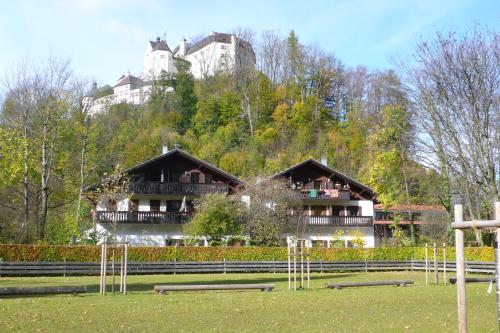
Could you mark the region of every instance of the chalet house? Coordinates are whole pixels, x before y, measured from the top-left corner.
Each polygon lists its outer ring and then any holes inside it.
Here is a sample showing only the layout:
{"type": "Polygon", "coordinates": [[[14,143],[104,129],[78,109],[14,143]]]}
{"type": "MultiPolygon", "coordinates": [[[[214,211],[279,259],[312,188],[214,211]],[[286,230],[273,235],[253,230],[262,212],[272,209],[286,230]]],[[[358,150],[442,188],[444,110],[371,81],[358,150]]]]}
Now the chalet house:
{"type": "Polygon", "coordinates": [[[342,242],[344,246],[351,246],[353,238],[362,237],[365,247],[374,247],[374,229],[373,225],[374,209],[374,193],[372,189],[345,175],[327,166],[326,160],[319,162],[313,159],[308,159],[274,175],[273,178],[283,178],[289,181],[291,187],[301,194],[304,209],[303,211],[306,227],[304,237],[312,246],[333,246],[332,241],[342,242]]]}
{"type": "Polygon", "coordinates": [[[94,217],[97,231],[102,234],[112,234],[116,225],[116,234],[119,241],[126,239],[133,245],[147,245],[156,246],[179,245],[186,238],[182,231],[182,226],[190,219],[193,209],[193,200],[204,194],[216,192],[221,193],[232,194],[243,185],[242,181],[218,168],[189,154],[178,148],[168,151],[164,148],[163,154],[159,156],[126,170],[130,180],[128,184],[130,196],[115,203],[104,195],[97,199],[94,217]]]}

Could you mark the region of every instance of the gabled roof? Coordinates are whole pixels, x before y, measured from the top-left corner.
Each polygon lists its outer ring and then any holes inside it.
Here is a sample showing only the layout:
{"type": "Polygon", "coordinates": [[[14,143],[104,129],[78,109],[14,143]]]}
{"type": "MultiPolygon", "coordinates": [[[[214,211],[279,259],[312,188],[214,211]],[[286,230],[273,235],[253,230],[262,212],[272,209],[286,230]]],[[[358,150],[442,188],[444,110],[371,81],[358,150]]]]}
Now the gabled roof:
{"type": "Polygon", "coordinates": [[[363,184],[352,178],[345,175],[338,171],[323,164],[316,160],[311,158],[290,167],[272,176],[272,178],[277,178],[282,177],[288,173],[300,168],[305,167],[308,163],[323,170],[328,174],[336,176],[344,180],[350,184],[350,185],[354,185],[358,187],[367,192],[373,196],[375,192],[371,188],[363,184]]]}
{"type": "Polygon", "coordinates": [[[131,75],[122,75],[118,80],[117,84],[113,87],[117,87],[125,85],[130,84],[133,86],[137,86],[142,84],[143,83],[142,79],[139,78],[131,75]]]}
{"type": "Polygon", "coordinates": [[[238,185],[244,185],[243,181],[211,164],[200,159],[190,154],[179,148],[175,148],[168,152],[130,168],[124,171],[127,173],[130,173],[138,170],[144,167],[152,164],[175,155],[179,155],[187,159],[208,169],[212,172],[221,176],[227,178],[238,185]]]}
{"type": "Polygon", "coordinates": [[[150,45],[153,51],[159,50],[163,51],[167,51],[171,52],[171,51],[169,47],[166,42],[166,41],[157,39],[156,41],[150,41],[150,45]]]}
{"type": "Polygon", "coordinates": [[[221,33],[214,33],[191,45],[186,49],[186,55],[193,53],[214,42],[225,43],[230,44],[231,42],[231,34],[221,33]]]}
{"type": "Polygon", "coordinates": [[[424,211],[437,211],[442,212],[446,211],[445,207],[438,205],[428,205],[412,204],[408,205],[404,204],[400,204],[392,206],[385,206],[382,204],[375,204],[373,209],[380,211],[407,211],[409,210],[413,212],[424,211]]]}

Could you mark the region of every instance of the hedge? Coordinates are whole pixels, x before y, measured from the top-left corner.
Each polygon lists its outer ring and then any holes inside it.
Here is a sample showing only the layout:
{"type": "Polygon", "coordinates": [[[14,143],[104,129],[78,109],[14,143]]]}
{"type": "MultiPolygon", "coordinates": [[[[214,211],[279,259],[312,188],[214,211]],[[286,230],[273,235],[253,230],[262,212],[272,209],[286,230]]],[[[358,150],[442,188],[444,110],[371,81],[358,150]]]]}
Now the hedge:
{"type": "MultiPolygon", "coordinates": [[[[287,248],[281,247],[129,247],[129,262],[189,261],[270,261],[274,260],[281,261],[287,260],[287,248]]],[[[43,245],[7,244],[0,244],[0,260],[9,261],[40,261],[55,262],[60,261],[87,262],[98,262],[100,258],[100,246],[65,246],[43,245]]],[[[347,248],[311,248],[311,260],[334,260],[339,261],[362,260],[423,260],[425,256],[425,247],[382,247],[380,248],[361,249],[347,248]]],[[[470,247],[465,249],[465,256],[467,261],[494,261],[494,249],[490,247],[470,247]]],[[[455,257],[454,247],[448,247],[446,251],[447,260],[454,261],[455,257]]],[[[431,247],[429,249],[429,260],[433,256],[431,247]]],[[[441,250],[438,258],[443,259],[441,250]]]]}

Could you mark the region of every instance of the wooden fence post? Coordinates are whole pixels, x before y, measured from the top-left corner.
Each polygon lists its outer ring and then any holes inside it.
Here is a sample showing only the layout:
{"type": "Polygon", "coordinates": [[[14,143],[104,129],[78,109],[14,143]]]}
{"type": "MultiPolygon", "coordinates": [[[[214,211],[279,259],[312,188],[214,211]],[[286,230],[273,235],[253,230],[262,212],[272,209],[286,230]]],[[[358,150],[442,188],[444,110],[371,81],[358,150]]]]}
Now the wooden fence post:
{"type": "Polygon", "coordinates": [[[428,245],[426,242],[425,247],[425,284],[428,285],[428,253],[428,245]]]}
{"type": "MultiPolygon", "coordinates": [[[[459,333],[467,333],[467,324],[466,301],[465,278],[464,251],[464,230],[456,228],[455,231],[456,259],[456,266],[457,280],[456,284],[457,288],[457,295],[458,325],[458,329],[459,333]]],[[[463,209],[462,205],[455,205],[454,207],[455,223],[463,223],[463,209]]]]}
{"type": "Polygon", "coordinates": [[[447,285],[446,275],[447,271],[446,263],[447,265],[446,258],[446,243],[443,243],[443,279],[444,285],[447,285]]]}
{"type": "Polygon", "coordinates": [[[438,247],[436,242],[435,241],[433,245],[434,255],[434,284],[437,285],[438,285],[438,247]]]}

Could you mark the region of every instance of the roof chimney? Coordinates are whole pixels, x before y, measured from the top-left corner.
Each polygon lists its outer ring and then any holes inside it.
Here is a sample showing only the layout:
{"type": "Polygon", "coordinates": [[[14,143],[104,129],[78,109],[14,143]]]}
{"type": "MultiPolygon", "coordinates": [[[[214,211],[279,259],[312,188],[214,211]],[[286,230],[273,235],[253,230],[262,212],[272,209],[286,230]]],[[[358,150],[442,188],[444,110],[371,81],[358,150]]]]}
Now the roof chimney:
{"type": "Polygon", "coordinates": [[[177,143],[174,144],[174,149],[180,149],[181,145],[177,143]]]}
{"type": "Polygon", "coordinates": [[[184,56],[186,52],[186,39],[183,38],[180,42],[179,49],[179,54],[180,56],[184,56]]]}
{"type": "Polygon", "coordinates": [[[325,166],[328,166],[328,161],[326,156],[322,156],[321,159],[321,164],[325,166]]]}
{"type": "Polygon", "coordinates": [[[163,145],[162,148],[162,155],[168,153],[169,150],[167,145],[163,145]]]}

